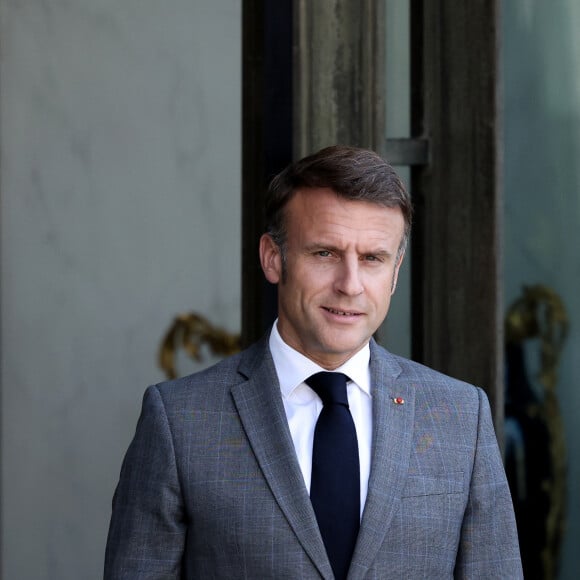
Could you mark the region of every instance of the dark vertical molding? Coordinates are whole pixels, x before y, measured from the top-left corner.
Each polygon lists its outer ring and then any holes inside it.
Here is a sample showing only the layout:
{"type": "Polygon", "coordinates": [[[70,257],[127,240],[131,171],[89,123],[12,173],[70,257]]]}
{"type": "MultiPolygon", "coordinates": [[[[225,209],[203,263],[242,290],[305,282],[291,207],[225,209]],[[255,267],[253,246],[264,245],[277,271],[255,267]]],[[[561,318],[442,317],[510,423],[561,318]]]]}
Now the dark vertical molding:
{"type": "Polygon", "coordinates": [[[263,292],[261,280],[259,276],[259,264],[256,260],[256,236],[261,224],[259,209],[262,205],[260,193],[264,178],[263,139],[261,128],[263,123],[262,100],[264,81],[263,76],[264,62],[264,39],[263,2],[259,0],[244,0],[242,4],[242,281],[242,343],[251,342],[255,336],[257,322],[261,320],[261,296],[263,292]]]}
{"type": "Polygon", "coordinates": [[[276,317],[276,294],[275,287],[267,283],[262,273],[258,258],[258,240],[264,229],[264,196],[268,183],[273,176],[292,160],[292,0],[244,0],[242,7],[242,71],[243,77],[242,104],[242,342],[245,346],[258,339],[276,317]]]}
{"type": "MultiPolygon", "coordinates": [[[[423,250],[425,246],[424,224],[425,218],[425,192],[423,188],[422,178],[425,170],[425,166],[411,167],[411,190],[414,209],[414,213],[411,243],[412,254],[411,271],[411,320],[412,358],[421,362],[425,361],[424,342],[423,338],[424,328],[423,288],[421,278],[424,268],[425,256],[423,250]]],[[[425,22],[423,10],[424,0],[410,0],[410,37],[411,65],[410,69],[411,87],[411,138],[428,138],[428,132],[425,125],[425,102],[427,97],[424,85],[425,80],[424,67],[424,53],[425,39],[423,34],[425,22]]]]}
{"type": "Polygon", "coordinates": [[[498,83],[498,10],[496,1],[413,0],[412,38],[414,78],[413,112],[416,117],[413,124],[414,136],[428,138],[430,142],[430,161],[428,165],[414,168],[412,181],[417,213],[413,242],[413,303],[414,357],[437,369],[480,386],[486,390],[493,408],[496,428],[501,429],[503,413],[503,332],[500,283],[501,272],[500,227],[501,205],[499,184],[497,87],[498,83]]]}
{"type": "Polygon", "coordinates": [[[312,2],[308,0],[295,0],[295,16],[294,129],[294,157],[300,157],[332,144],[357,145],[381,150],[384,146],[385,115],[384,110],[384,2],[376,0],[330,0],[323,2],[312,2]]]}

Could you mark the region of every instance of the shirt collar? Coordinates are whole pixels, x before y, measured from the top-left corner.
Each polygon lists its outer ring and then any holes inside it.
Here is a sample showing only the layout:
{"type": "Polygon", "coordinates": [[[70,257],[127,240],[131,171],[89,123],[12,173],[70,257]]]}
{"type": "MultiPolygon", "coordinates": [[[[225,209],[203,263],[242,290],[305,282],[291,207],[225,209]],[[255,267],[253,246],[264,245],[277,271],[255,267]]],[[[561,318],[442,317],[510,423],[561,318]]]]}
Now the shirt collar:
{"type": "MultiPolygon", "coordinates": [[[[287,397],[311,375],[326,370],[285,343],[277,330],[277,319],[272,328],[269,340],[269,346],[277,373],[283,397],[287,397]]],[[[370,348],[368,343],[335,371],[345,373],[366,395],[371,396],[370,383],[370,348]]]]}

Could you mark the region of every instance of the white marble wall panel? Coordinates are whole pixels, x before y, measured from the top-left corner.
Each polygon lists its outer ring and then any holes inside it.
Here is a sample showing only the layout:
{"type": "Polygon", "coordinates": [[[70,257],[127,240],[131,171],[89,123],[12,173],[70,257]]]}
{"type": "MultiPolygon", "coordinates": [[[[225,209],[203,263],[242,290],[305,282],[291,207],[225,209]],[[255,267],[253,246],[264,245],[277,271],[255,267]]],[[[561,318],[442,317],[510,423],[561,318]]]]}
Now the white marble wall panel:
{"type": "Polygon", "coordinates": [[[133,432],[144,387],[163,378],[156,365],[156,353],[162,335],[176,313],[195,309],[231,331],[240,331],[241,0],[0,0],[0,116],[2,497],[2,578],[9,580],[100,578],[112,494],[123,454],[133,432]]]}

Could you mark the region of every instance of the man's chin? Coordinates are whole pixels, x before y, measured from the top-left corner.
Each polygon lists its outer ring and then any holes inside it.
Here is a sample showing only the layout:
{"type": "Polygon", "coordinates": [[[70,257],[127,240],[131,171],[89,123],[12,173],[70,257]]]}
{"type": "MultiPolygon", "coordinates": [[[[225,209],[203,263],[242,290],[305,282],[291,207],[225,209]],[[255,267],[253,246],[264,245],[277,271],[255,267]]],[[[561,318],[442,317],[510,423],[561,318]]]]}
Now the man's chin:
{"type": "Polygon", "coordinates": [[[346,360],[356,353],[368,343],[369,339],[362,339],[357,341],[329,341],[324,344],[322,350],[326,355],[338,358],[343,358],[346,360]]]}

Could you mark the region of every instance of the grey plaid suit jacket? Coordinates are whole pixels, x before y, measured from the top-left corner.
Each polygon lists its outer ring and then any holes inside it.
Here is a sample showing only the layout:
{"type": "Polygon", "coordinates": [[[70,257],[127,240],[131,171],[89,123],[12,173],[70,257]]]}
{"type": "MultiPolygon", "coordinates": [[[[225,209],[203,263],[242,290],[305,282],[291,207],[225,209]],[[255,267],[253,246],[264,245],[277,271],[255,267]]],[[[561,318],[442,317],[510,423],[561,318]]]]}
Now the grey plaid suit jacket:
{"type": "MultiPolygon", "coordinates": [[[[148,388],[136,432],[125,458],[114,500],[105,560],[105,579],[201,578],[304,579],[333,577],[290,436],[273,361],[265,340],[203,372],[148,388]]],[[[371,342],[371,367],[374,422],[370,482],[358,540],[348,579],[522,578],[522,574],[512,504],[484,393],[479,389],[393,355],[371,342]],[[399,396],[405,404],[393,402],[399,396]]]]}

